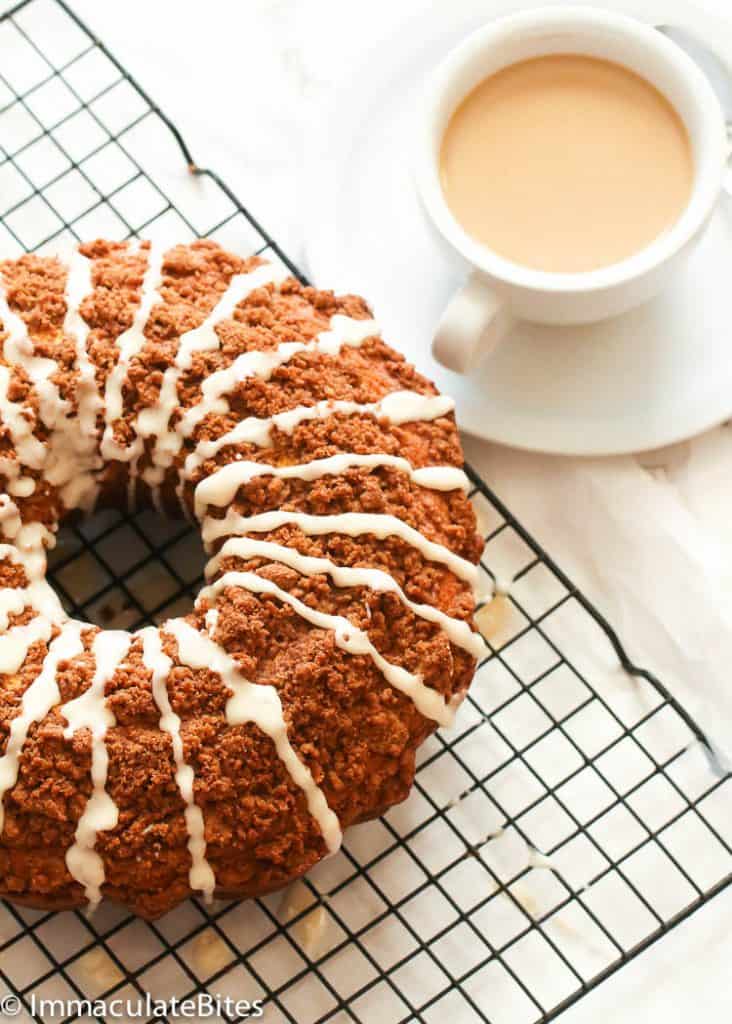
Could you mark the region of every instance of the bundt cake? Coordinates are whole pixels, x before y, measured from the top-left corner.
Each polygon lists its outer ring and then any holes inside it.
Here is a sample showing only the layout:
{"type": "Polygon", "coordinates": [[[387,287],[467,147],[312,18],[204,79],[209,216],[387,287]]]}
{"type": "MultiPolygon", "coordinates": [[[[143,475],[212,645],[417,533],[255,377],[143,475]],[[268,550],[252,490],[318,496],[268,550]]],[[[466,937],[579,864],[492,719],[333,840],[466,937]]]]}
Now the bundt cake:
{"type": "Polygon", "coordinates": [[[208,240],[164,250],[146,243],[94,242],[59,257],[29,255],[2,263],[0,393],[0,895],[42,909],[94,905],[104,895],[151,919],[193,894],[249,898],[285,885],[339,847],[343,827],[374,817],[407,795],[413,779],[416,748],[438,724],[449,723],[471,680],[482,643],[471,625],[474,578],[481,545],[468,499],[452,404],[381,340],[364,300],[305,287],[276,264],[234,256],[208,240]],[[46,553],[64,516],[129,502],[197,520],[209,554],[208,581],[190,614],[130,634],[70,619],[46,578],[46,553]]]}

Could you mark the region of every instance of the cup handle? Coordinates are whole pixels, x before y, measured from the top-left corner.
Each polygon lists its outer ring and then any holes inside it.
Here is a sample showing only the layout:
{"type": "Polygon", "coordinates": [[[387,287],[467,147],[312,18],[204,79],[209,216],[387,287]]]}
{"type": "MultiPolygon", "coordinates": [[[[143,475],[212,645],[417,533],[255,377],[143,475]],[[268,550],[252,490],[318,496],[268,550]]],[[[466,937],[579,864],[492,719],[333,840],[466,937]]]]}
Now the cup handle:
{"type": "Polygon", "coordinates": [[[459,373],[467,373],[475,367],[479,361],[496,348],[510,330],[515,321],[503,300],[499,297],[483,275],[476,271],[471,274],[466,283],[451,299],[441,318],[432,343],[432,351],[435,359],[445,367],[459,373]]]}

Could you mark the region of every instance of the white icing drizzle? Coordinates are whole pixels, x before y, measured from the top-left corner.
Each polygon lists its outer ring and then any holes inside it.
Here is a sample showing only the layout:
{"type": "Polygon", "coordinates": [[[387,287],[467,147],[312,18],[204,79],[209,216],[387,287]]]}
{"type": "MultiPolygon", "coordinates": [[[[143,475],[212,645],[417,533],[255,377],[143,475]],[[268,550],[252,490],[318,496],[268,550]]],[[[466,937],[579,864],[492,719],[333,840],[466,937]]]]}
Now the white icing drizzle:
{"type": "Polygon", "coordinates": [[[218,553],[206,566],[206,576],[210,579],[215,575],[224,559],[234,557],[245,559],[260,558],[285,565],[306,576],[329,575],[338,587],[364,587],[378,593],[387,592],[396,594],[400,601],[417,616],[440,626],[453,644],[460,647],[477,659],[485,655],[485,646],[479,634],[472,631],[468,623],[450,616],[431,605],[411,601],[394,578],[383,570],[374,568],[340,566],[325,558],[305,555],[293,548],[271,542],[245,537],[237,537],[228,539],[218,553]]]}
{"type": "Polygon", "coordinates": [[[389,394],[377,402],[363,403],[341,400],[323,400],[311,406],[300,405],[289,410],[264,418],[248,417],[240,422],[232,429],[215,440],[199,440],[195,450],[188,455],[181,473],[180,497],[184,481],[190,479],[203,463],[212,458],[222,449],[230,445],[251,444],[261,447],[270,447],[273,428],[291,435],[301,423],[314,420],[324,420],[335,414],[348,415],[371,415],[378,419],[384,419],[394,426],[409,422],[427,422],[448,414],[454,409],[454,401],[446,396],[424,395],[409,391],[398,391],[389,394]]]}
{"type": "Polygon", "coordinates": [[[22,521],[16,504],[12,500],[8,494],[0,494],[0,530],[3,536],[12,540],[17,537],[22,528],[22,521]]]}
{"type": "Polygon", "coordinates": [[[353,319],[337,313],[331,317],[329,328],[310,342],[285,342],[270,350],[245,352],[238,356],[229,367],[215,372],[203,381],[201,387],[202,397],[200,402],[184,411],[177,427],[183,438],[191,436],[196,426],[211,413],[226,413],[229,407],[224,396],[232,391],[239,382],[249,376],[267,380],[277,368],[287,363],[297,354],[303,352],[317,352],[336,357],[344,346],[358,348],[369,338],[379,334],[379,329],[374,321],[353,319]]]}
{"type": "Polygon", "coordinates": [[[397,537],[420,552],[425,559],[443,564],[458,577],[475,587],[478,576],[477,566],[457,555],[441,544],[429,540],[418,531],[399,518],[389,514],[350,512],[328,515],[316,515],[292,511],[275,510],[244,517],[230,509],[223,519],[205,518],[202,527],[202,536],[205,544],[209,545],[215,540],[223,536],[240,536],[252,532],[269,532],[285,525],[295,525],[306,535],[323,535],[331,533],[341,533],[351,537],[370,534],[381,540],[391,536],[397,537]]]}
{"type": "Polygon", "coordinates": [[[101,887],[105,879],[104,861],[95,849],[98,832],[115,828],[118,822],[118,808],[106,790],[109,756],[105,741],[106,733],[115,723],[114,715],[105,699],[105,686],[112,679],[130,646],[131,634],[121,631],[101,631],[95,636],[92,647],[95,663],[95,671],[88,689],[78,697],[62,706],[61,710],[68,723],[63,735],[69,740],[78,729],[87,728],[91,734],[91,770],[92,792],[77,823],[73,845],[66,851],[66,865],[72,877],[82,885],[91,909],[101,901],[101,887]]]}
{"type": "Polygon", "coordinates": [[[341,847],[342,835],[337,816],[329,807],[323,793],[305,764],[301,761],[290,742],[279,696],[275,687],[251,683],[244,678],[234,660],[206,634],[199,632],[182,619],[174,619],[165,623],[164,630],[174,636],[178,645],[178,656],[181,663],[195,669],[208,669],[218,674],[231,694],[226,706],[226,718],[230,726],[253,722],[272,739],[278,755],[288,771],[292,780],[303,792],[310,812],[320,829],[328,851],[333,854],[341,847]]]}
{"type": "MultiPolygon", "coordinates": [[[[5,293],[0,292],[0,315],[8,335],[4,344],[4,353],[11,367],[23,370],[32,381],[39,399],[40,420],[51,430],[45,445],[34,437],[26,412],[8,401],[9,371],[5,367],[0,377],[0,410],[13,438],[19,462],[43,471],[43,478],[57,488],[66,507],[87,509],[93,506],[97,491],[94,471],[100,468],[101,460],[97,451],[96,416],[102,404],[96,385],[94,369],[87,352],[88,326],[79,313],[80,302],[92,291],[89,261],[74,248],[69,257],[66,286],[66,311],[62,331],[75,339],[75,355],[77,411],[73,416],[70,401],[61,398],[59,388],[50,378],[60,369],[56,360],[34,355],[34,347],[23,320],[9,309],[5,293]]],[[[29,496],[35,489],[35,482],[31,486],[24,480],[12,479],[17,475],[10,470],[10,490],[20,496],[29,496]]]]}
{"type": "Polygon", "coordinates": [[[103,404],[96,385],[94,367],[87,352],[87,342],[90,329],[80,312],[82,300],[93,291],[91,272],[92,267],[91,262],[76,249],[72,249],[67,272],[66,295],[67,310],[63,326],[64,332],[76,338],[76,363],[80,378],[78,397],[78,423],[82,433],[85,437],[94,436],[96,429],[96,414],[103,404]]]}
{"type": "Polygon", "coordinates": [[[162,270],[165,253],[165,248],[151,243],[147,255],[147,264],[142,283],[139,302],[131,324],[117,339],[118,357],[116,364],[106,379],[104,398],[105,410],[105,428],[102,440],[102,453],[105,458],[129,458],[126,448],[118,455],[119,448],[114,441],[113,434],[114,424],[121,418],[123,411],[122,389],[132,358],[140,352],[145,343],[144,330],[154,305],[160,297],[158,291],[162,281],[162,270]]]}
{"type": "Polygon", "coordinates": [[[7,494],[16,497],[29,497],[35,492],[36,480],[30,476],[23,476],[17,475],[19,471],[19,464],[17,460],[0,457],[0,471],[7,477],[7,494]]]}
{"type": "Polygon", "coordinates": [[[212,901],[215,888],[215,875],[206,857],[206,846],[204,820],[201,808],[194,801],[194,769],[185,760],[183,744],[180,730],[181,720],[172,708],[167,691],[167,679],[173,664],[162,648],[160,632],[156,627],[147,627],[137,634],[143,641],[143,663],[152,674],[152,694],[160,713],[160,729],[168,734],[171,739],[176,770],[175,779],[185,807],[184,815],[188,834],[188,849],[191,856],[189,879],[191,889],[202,892],[207,902],[212,901]]]}
{"type": "Polygon", "coordinates": [[[30,408],[9,398],[13,367],[23,368],[35,385],[38,395],[41,418],[49,427],[54,424],[61,409],[61,400],[57,388],[47,379],[58,367],[53,360],[36,358],[24,321],[9,309],[4,289],[0,287],[0,313],[3,329],[7,335],[3,344],[3,352],[9,366],[0,366],[0,409],[3,424],[8,430],[16,452],[16,459],[2,458],[2,471],[8,479],[8,493],[18,496],[28,496],[36,490],[34,477],[22,475],[23,467],[39,470],[43,468],[48,457],[48,448],[33,435],[34,415],[30,408]]]}
{"type": "Polygon", "coordinates": [[[202,517],[208,505],[222,507],[232,502],[239,488],[259,476],[274,476],[280,479],[299,479],[310,482],[326,475],[340,475],[352,468],[366,468],[391,467],[406,473],[415,484],[440,491],[467,489],[468,482],[463,470],[453,466],[433,466],[415,469],[405,458],[386,454],[369,454],[343,453],[301,464],[278,466],[246,461],[236,461],[221,467],[199,483],[195,492],[195,512],[198,517],[202,517]]]}
{"type": "MultiPolygon", "coordinates": [[[[201,398],[198,403],[183,411],[175,429],[171,431],[167,425],[177,399],[177,391],[168,399],[174,403],[166,415],[154,409],[145,429],[158,437],[156,452],[163,450],[164,458],[156,454],[155,463],[142,474],[145,481],[155,489],[162,481],[166,470],[181,449],[186,438],[190,437],[199,423],[212,413],[225,414],[229,409],[227,395],[243,380],[250,377],[268,380],[277,368],[287,363],[300,352],[318,352],[334,356],[338,354],[343,346],[360,347],[366,339],[378,334],[378,327],[373,320],[358,320],[338,314],[331,317],[329,327],[310,342],[285,342],[270,350],[245,352],[239,355],[229,367],[210,374],[201,384],[201,398]],[[161,447],[160,430],[166,431],[161,447]]],[[[257,436],[263,441],[265,434],[258,430],[257,436]]],[[[179,483],[178,496],[182,495],[182,487],[179,483]]]]}
{"type": "Polygon", "coordinates": [[[0,414],[3,424],[9,432],[16,454],[16,459],[2,458],[2,472],[7,478],[7,493],[17,496],[29,496],[35,492],[36,481],[33,477],[23,475],[23,468],[41,470],[45,462],[47,451],[45,445],[33,435],[33,414],[24,405],[9,400],[8,393],[11,380],[11,370],[7,367],[0,364],[0,414]]]}
{"type": "MultiPolygon", "coordinates": [[[[52,634],[52,622],[39,614],[26,624],[14,626],[0,637],[0,675],[12,675],[18,672],[25,661],[31,646],[38,641],[48,642],[52,634]]],[[[26,602],[22,602],[24,608],[26,602]]]]}
{"type": "Polygon", "coordinates": [[[34,345],[28,334],[26,326],[22,318],[11,310],[8,304],[6,289],[3,285],[0,289],[0,315],[4,330],[8,333],[3,345],[5,358],[10,365],[24,370],[34,385],[39,399],[40,420],[50,429],[54,429],[60,417],[67,415],[70,410],[69,403],[61,398],[57,385],[49,379],[58,369],[58,363],[53,359],[35,355],[34,345]]]}
{"type": "MultiPolygon", "coordinates": [[[[292,434],[300,423],[315,419],[324,419],[335,413],[350,415],[369,414],[378,419],[384,419],[393,425],[401,425],[408,422],[431,421],[449,414],[454,408],[454,400],[444,395],[429,395],[407,390],[399,390],[388,394],[378,401],[369,403],[360,403],[344,400],[324,400],[311,406],[299,406],[270,417],[274,426],[286,434],[292,434]]],[[[370,330],[372,335],[376,332],[372,323],[370,330]]]]}
{"type": "MultiPolygon", "coordinates": [[[[176,358],[165,371],[156,404],[141,410],[137,417],[135,429],[141,439],[156,438],[152,455],[153,464],[142,476],[153,487],[159,486],[167,469],[183,445],[182,427],[171,428],[170,420],[179,404],[177,387],[180,375],[191,367],[194,353],[214,350],[220,347],[216,326],[233,315],[235,309],[251,292],[267,283],[276,283],[286,276],[285,269],[275,264],[263,264],[247,274],[234,275],[221,298],[203,322],[197,327],[180,335],[176,358]]],[[[214,373],[204,384],[213,379],[214,373]]]]}
{"type": "Polygon", "coordinates": [[[24,693],[19,714],[11,721],[9,736],[5,752],[0,759],[0,834],[4,827],[4,814],[3,797],[16,783],[18,774],[20,757],[31,726],[41,721],[61,699],[56,677],[60,664],[75,657],[83,652],[82,631],[86,628],[81,622],[69,621],[63,625],[59,634],[50,644],[40,673],[24,693]]]}
{"type": "MultiPolygon", "coordinates": [[[[0,544],[0,560],[8,560],[23,567],[27,586],[20,588],[0,587],[0,674],[14,674],[20,670],[33,643],[50,640],[54,624],[64,623],[66,617],[57,595],[46,579],[46,547],[54,544],[54,536],[40,523],[21,525],[19,517],[14,525],[13,544],[0,544]],[[9,627],[9,616],[21,614],[28,607],[39,613],[27,623],[9,627]]],[[[8,517],[5,521],[13,521],[13,510],[17,516],[16,506],[10,501],[2,513],[8,517]]]]}
{"type": "Polygon", "coordinates": [[[343,616],[329,614],[310,607],[272,581],[251,572],[232,571],[227,573],[202,590],[197,601],[208,601],[214,604],[221,591],[229,587],[240,587],[253,593],[271,595],[290,607],[304,619],[319,628],[333,632],[336,646],[350,654],[368,656],[383,675],[387,682],[409,697],[421,713],[442,725],[450,725],[454,714],[442,695],[424,684],[421,676],[390,662],[380,654],[369,638],[367,633],[357,627],[343,616]]]}
{"type": "Polygon", "coordinates": [[[93,291],[90,262],[75,247],[70,254],[67,273],[66,294],[67,310],[63,326],[64,333],[75,337],[75,364],[79,377],[77,388],[77,424],[70,423],[71,430],[67,431],[76,458],[62,460],[62,473],[69,478],[56,482],[47,469],[46,476],[49,481],[61,486],[61,494],[67,508],[93,508],[98,490],[94,472],[101,468],[102,461],[97,450],[97,414],[104,407],[96,383],[94,367],[88,355],[87,342],[90,328],[79,311],[83,299],[93,291]]]}
{"type": "Polygon", "coordinates": [[[100,448],[103,459],[128,462],[132,464],[128,482],[128,504],[131,510],[135,505],[136,472],[137,463],[144,449],[143,439],[136,433],[132,445],[126,446],[116,441],[114,435],[115,425],[123,415],[123,387],[132,359],[143,349],[145,342],[144,330],[153,307],[158,299],[165,253],[164,247],[151,243],[147,253],[147,264],[141,287],[139,302],[131,324],[117,339],[118,358],[105,383],[104,403],[104,428],[100,448]]]}

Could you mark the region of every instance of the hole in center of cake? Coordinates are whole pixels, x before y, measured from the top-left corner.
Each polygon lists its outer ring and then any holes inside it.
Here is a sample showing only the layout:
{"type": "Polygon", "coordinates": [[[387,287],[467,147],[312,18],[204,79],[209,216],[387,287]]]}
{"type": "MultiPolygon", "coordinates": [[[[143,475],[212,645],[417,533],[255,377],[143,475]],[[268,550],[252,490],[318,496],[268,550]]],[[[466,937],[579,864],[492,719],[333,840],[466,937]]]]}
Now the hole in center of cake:
{"type": "Polygon", "coordinates": [[[186,522],[167,518],[150,507],[131,515],[116,509],[104,509],[72,525],[64,525],[58,533],[56,546],[49,554],[49,579],[69,614],[107,629],[123,629],[132,630],[191,612],[196,594],[203,584],[203,569],[206,559],[199,531],[186,522]]]}

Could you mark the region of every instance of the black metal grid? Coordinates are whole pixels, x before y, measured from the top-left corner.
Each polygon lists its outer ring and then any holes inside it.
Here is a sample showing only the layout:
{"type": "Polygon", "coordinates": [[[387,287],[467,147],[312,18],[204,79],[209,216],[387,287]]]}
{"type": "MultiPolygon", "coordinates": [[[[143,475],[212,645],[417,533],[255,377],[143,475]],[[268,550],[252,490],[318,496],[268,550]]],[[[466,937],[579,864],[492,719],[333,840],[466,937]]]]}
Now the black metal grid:
{"type": "MultiPolygon", "coordinates": [[[[0,907],[0,978],[30,1012],[31,999],[180,997],[198,992],[266,1000],[266,1021],[439,1021],[548,1022],[732,882],[732,818],[728,813],[731,776],[718,771],[697,725],[658,680],[630,663],[611,628],[480,479],[471,473],[474,500],[486,542],[482,573],[498,582],[498,594],[477,615],[491,647],[455,727],[424,744],[413,797],[378,821],[352,830],[342,854],[324,863],[287,893],[251,903],[189,903],[152,925],[105,905],[94,918],[0,907]]],[[[267,252],[297,270],[215,173],[197,167],[177,130],[62,0],[25,0],[0,15],[0,239],[10,253],[56,245],[66,237],[141,235],[173,241],[207,235],[245,251],[267,252]],[[150,162],[151,139],[162,145],[154,157],[168,168],[188,164],[162,188],[150,162]]],[[[200,581],[202,554],[196,534],[147,512],[129,516],[112,510],[63,532],[53,558],[52,579],[70,611],[105,625],[132,628],[186,610],[200,581]]]]}

